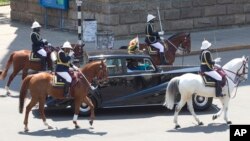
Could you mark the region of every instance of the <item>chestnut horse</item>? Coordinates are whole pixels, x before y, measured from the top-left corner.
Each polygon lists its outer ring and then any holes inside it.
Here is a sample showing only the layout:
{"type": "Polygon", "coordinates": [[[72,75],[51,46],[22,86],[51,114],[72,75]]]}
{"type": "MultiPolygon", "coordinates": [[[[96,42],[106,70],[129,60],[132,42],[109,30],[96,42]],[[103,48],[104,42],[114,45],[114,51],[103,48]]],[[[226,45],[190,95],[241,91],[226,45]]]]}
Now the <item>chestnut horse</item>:
{"type": "MultiPolygon", "coordinates": [[[[20,93],[19,100],[19,112],[21,113],[23,112],[24,102],[28,88],[30,90],[31,100],[29,104],[27,105],[25,115],[24,122],[25,128],[24,128],[26,132],[30,129],[28,129],[28,119],[29,113],[33,107],[37,104],[37,101],[39,104],[39,110],[41,115],[40,115],[46,127],[47,126],[49,129],[53,129],[52,128],[46,121],[46,119],[44,111],[44,107],[47,95],[48,96],[49,95],[57,99],[62,99],[64,98],[63,93],[63,88],[57,88],[53,86],[52,85],[53,74],[46,72],[40,72],[42,73],[33,74],[28,76],[23,80],[20,93]]],[[[94,61],[85,65],[83,68],[79,69],[80,73],[84,74],[85,77],[78,78],[81,79],[75,83],[73,87],[71,87],[71,95],[74,99],[74,108],[75,106],[74,112],[73,123],[75,124],[75,128],[79,128],[78,123],[77,125],[77,120],[80,108],[80,106],[83,102],[87,104],[90,108],[91,113],[90,115],[90,119],[89,123],[92,125],[93,121],[95,117],[94,110],[94,106],[90,98],[88,98],[89,83],[92,82],[93,78],[96,77],[99,82],[107,79],[107,69],[106,65],[104,61],[94,61]]]]}
{"type": "MultiPolygon", "coordinates": [[[[175,60],[176,51],[178,50],[184,53],[190,53],[191,49],[191,40],[190,33],[182,32],[173,35],[164,41],[164,43],[162,42],[163,44],[167,44],[163,46],[165,47],[164,51],[166,53],[164,53],[167,60],[167,65],[172,65],[175,60]]],[[[141,51],[145,52],[150,55],[154,63],[154,64],[159,65],[161,64],[159,54],[159,50],[153,47],[150,47],[145,43],[141,44],[139,44],[139,51],[141,51]]],[[[119,48],[122,49],[127,49],[127,46],[123,46],[119,48]]]]}
{"type": "MultiPolygon", "coordinates": [[[[18,73],[19,72],[22,70],[22,79],[24,79],[28,74],[28,70],[31,69],[36,71],[40,71],[42,68],[42,66],[40,62],[32,61],[29,60],[29,58],[31,51],[29,50],[18,50],[20,51],[16,51],[11,54],[5,68],[0,75],[0,80],[4,80],[7,75],[7,73],[12,63],[13,65],[13,71],[9,77],[7,84],[5,87],[7,92],[7,95],[11,95],[10,94],[9,88],[12,81],[18,73]]],[[[53,63],[50,58],[50,53],[53,51],[59,50],[59,47],[45,47],[45,49],[48,53],[48,56],[47,61],[50,69],[51,67],[52,69],[52,63],[53,63]]],[[[71,44],[74,50],[75,54],[75,55],[77,58],[81,58],[81,56],[79,56],[83,54],[82,46],[81,48],[80,45],[76,44],[71,44]]]]}

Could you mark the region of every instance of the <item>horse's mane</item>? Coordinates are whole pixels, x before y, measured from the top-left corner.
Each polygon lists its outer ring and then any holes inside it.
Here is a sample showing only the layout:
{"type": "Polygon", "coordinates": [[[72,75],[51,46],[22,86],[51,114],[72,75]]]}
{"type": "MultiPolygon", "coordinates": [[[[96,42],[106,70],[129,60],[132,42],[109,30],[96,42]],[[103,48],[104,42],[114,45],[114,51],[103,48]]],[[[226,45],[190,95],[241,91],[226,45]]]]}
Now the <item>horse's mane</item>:
{"type": "Polygon", "coordinates": [[[187,35],[186,34],[188,33],[184,32],[179,32],[169,37],[168,39],[171,40],[174,38],[175,38],[183,34],[187,35]]]}
{"type": "Polygon", "coordinates": [[[235,67],[237,64],[237,69],[238,67],[238,65],[242,65],[242,61],[246,59],[244,58],[235,58],[225,64],[223,67],[223,69],[229,69],[230,67],[230,69],[235,67]]]}

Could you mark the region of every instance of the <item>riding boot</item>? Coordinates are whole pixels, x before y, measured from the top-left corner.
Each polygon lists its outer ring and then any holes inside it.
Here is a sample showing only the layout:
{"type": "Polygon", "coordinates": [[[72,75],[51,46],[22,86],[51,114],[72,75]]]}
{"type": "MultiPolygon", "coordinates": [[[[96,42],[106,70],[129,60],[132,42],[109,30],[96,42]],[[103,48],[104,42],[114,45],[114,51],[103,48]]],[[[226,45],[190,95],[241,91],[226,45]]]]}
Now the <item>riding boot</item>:
{"type": "Polygon", "coordinates": [[[70,83],[66,82],[65,81],[64,90],[64,97],[66,98],[71,97],[69,95],[69,91],[70,83]]]}
{"type": "Polygon", "coordinates": [[[46,71],[47,69],[47,64],[46,57],[41,57],[41,61],[42,69],[41,71],[46,71]]]}
{"type": "Polygon", "coordinates": [[[225,95],[222,94],[221,81],[216,81],[216,97],[223,97],[225,95]]]}
{"type": "Polygon", "coordinates": [[[167,65],[167,63],[165,55],[163,52],[160,52],[160,57],[161,65],[167,65]]]}

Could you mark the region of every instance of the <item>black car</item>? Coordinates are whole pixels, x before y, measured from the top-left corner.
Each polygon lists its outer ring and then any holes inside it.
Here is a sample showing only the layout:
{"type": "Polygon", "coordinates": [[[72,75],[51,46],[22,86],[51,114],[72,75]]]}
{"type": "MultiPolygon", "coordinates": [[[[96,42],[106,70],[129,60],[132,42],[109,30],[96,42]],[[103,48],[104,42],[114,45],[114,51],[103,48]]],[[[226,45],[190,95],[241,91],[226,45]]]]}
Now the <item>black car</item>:
{"type": "MultiPolygon", "coordinates": [[[[98,89],[94,91],[90,91],[89,96],[94,104],[96,108],[107,108],[124,107],[141,106],[145,106],[162,105],[165,97],[165,93],[168,82],[174,77],[179,76],[185,73],[198,73],[200,67],[194,66],[155,66],[152,62],[150,56],[143,54],[129,54],[125,51],[113,50],[103,51],[90,52],[88,53],[90,61],[105,59],[108,71],[108,82],[98,85],[98,89]]],[[[194,108],[200,110],[206,109],[211,106],[212,102],[212,98],[207,98],[198,96],[194,96],[194,108]]],[[[61,102],[50,102],[54,100],[48,99],[47,102],[47,108],[60,108],[71,107],[72,100],[65,101],[61,102]],[[57,104],[50,104],[55,103],[57,104]]],[[[80,110],[80,114],[85,115],[89,113],[89,107],[83,103],[80,110]]],[[[176,96],[176,102],[180,99],[176,96]]]]}

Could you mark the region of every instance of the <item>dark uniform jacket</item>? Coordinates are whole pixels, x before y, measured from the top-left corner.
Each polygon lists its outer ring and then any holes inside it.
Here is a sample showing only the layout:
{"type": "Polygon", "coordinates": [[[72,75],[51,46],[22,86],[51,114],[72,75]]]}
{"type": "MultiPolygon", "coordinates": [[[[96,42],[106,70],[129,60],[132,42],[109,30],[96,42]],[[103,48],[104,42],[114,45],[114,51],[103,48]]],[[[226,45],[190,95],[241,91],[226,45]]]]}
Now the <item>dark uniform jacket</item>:
{"type": "Polygon", "coordinates": [[[54,71],[59,72],[67,72],[69,71],[69,67],[72,67],[73,66],[70,62],[71,57],[66,55],[64,51],[62,50],[60,50],[57,54],[57,61],[56,70],[54,71]]]}
{"type": "Polygon", "coordinates": [[[202,50],[200,56],[201,63],[200,68],[202,73],[203,72],[212,71],[215,63],[213,60],[211,53],[209,50],[202,50]]]}
{"type": "Polygon", "coordinates": [[[37,53],[37,51],[41,49],[42,46],[44,46],[44,44],[41,37],[39,33],[35,32],[32,32],[31,34],[32,48],[32,52],[37,53]]]}
{"type": "Polygon", "coordinates": [[[146,35],[145,42],[148,44],[152,44],[158,42],[159,38],[159,36],[158,32],[154,32],[154,29],[152,23],[148,22],[147,23],[145,31],[146,35]]]}

